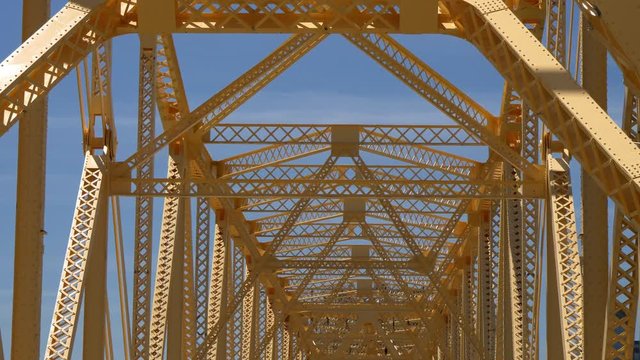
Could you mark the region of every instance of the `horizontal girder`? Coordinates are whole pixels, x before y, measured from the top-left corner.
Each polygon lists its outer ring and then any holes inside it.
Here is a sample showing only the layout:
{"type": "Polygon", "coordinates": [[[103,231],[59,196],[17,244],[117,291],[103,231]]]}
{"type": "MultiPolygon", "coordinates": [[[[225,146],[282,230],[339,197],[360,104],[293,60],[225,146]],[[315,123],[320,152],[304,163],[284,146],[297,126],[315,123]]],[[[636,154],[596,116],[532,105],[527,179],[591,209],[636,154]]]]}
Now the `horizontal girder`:
{"type": "Polygon", "coordinates": [[[484,144],[460,126],[452,125],[447,126],[443,125],[406,126],[392,125],[317,125],[295,124],[276,124],[272,125],[254,124],[221,124],[209,130],[208,136],[202,141],[212,144],[268,144],[307,143],[321,145],[329,145],[340,140],[334,140],[332,136],[333,132],[357,130],[358,134],[358,145],[374,145],[388,143],[399,145],[465,146],[470,145],[480,146],[484,144]]]}
{"type": "MultiPolygon", "coordinates": [[[[178,191],[177,196],[200,197],[206,197],[215,196],[221,198],[307,198],[312,195],[318,198],[406,199],[498,199],[521,198],[542,198],[545,194],[541,187],[542,183],[532,182],[501,183],[477,181],[388,181],[382,180],[373,182],[362,180],[323,180],[319,181],[307,180],[265,180],[256,182],[222,179],[207,181],[196,180],[191,182],[191,186],[183,191],[178,191]],[[508,186],[523,186],[531,191],[524,194],[520,193],[514,194],[508,186]],[[227,184],[230,188],[230,192],[220,193],[210,185],[227,184]],[[306,189],[313,185],[322,185],[321,190],[311,193],[306,189]],[[479,186],[486,186],[488,191],[480,193],[476,191],[479,186]],[[373,185],[380,187],[383,191],[380,195],[372,189],[373,185]]],[[[153,196],[162,197],[170,195],[169,188],[180,181],[169,179],[133,179],[128,181],[123,179],[112,179],[112,194],[126,196],[153,196]]]]}
{"type": "Polygon", "coordinates": [[[410,264],[406,261],[383,261],[367,260],[346,259],[342,260],[327,260],[323,261],[311,260],[277,260],[267,266],[284,271],[291,269],[309,269],[313,268],[326,269],[336,269],[340,270],[357,269],[388,270],[398,270],[417,271],[410,267],[410,264]]]}
{"type": "MultiPolygon", "coordinates": [[[[391,202],[395,205],[397,212],[410,214],[417,213],[448,214],[454,212],[458,205],[458,200],[448,199],[444,199],[436,201],[428,201],[417,199],[392,199],[391,202]]],[[[251,201],[240,202],[237,209],[247,212],[258,213],[275,213],[288,212],[290,203],[295,200],[288,198],[283,198],[279,199],[255,202],[251,201]]],[[[381,208],[377,200],[373,199],[367,202],[366,209],[367,212],[382,212],[381,208]]],[[[316,212],[336,212],[330,208],[329,210],[317,209],[316,212]]],[[[327,201],[339,201],[339,199],[316,199],[327,201]]]]}
{"type": "MultiPolygon", "coordinates": [[[[244,1],[219,1],[203,0],[197,1],[177,0],[177,11],[164,15],[169,17],[159,30],[179,32],[249,32],[302,32],[306,31],[327,32],[350,32],[363,31],[425,33],[438,31],[438,13],[437,2],[432,0],[409,2],[398,0],[386,0],[374,3],[362,0],[347,3],[337,0],[288,2],[280,3],[244,1]],[[423,16],[415,16],[415,12],[421,12],[423,16]]],[[[138,13],[137,18],[152,15],[138,13]]],[[[163,1],[169,5],[173,0],[163,1]]]]}

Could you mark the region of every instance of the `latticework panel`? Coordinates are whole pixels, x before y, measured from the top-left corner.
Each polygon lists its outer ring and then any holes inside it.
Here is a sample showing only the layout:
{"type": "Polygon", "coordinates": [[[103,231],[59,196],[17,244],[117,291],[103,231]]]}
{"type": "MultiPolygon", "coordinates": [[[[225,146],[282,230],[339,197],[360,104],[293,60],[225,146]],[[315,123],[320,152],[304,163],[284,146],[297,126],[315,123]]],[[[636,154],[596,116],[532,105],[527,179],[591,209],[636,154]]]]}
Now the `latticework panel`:
{"type": "Polygon", "coordinates": [[[84,278],[90,251],[91,241],[97,229],[95,222],[99,211],[106,211],[105,193],[103,183],[104,159],[96,156],[86,155],[85,161],[72,224],[57,298],[51,328],[46,346],[45,359],[69,359],[71,355],[74,335],[76,329],[84,283],[84,278]]]}
{"type": "Polygon", "coordinates": [[[583,289],[582,271],[577,232],[576,233],[575,213],[568,164],[562,159],[557,159],[547,155],[547,164],[549,171],[549,203],[553,241],[553,248],[548,251],[554,251],[557,279],[549,281],[550,286],[557,286],[558,290],[560,320],[562,325],[561,332],[564,345],[563,350],[566,359],[581,359],[584,354],[583,289]]]}
{"type": "MultiPolygon", "coordinates": [[[[638,277],[638,267],[640,259],[639,249],[640,243],[640,232],[638,226],[617,207],[614,215],[613,232],[613,254],[611,268],[611,278],[607,320],[605,359],[628,359],[633,355],[636,325],[639,288],[638,277]]],[[[640,124],[640,98],[627,89],[625,96],[625,107],[623,115],[623,130],[635,141],[640,145],[640,133],[638,132],[640,124]]]]}
{"type": "MultiPolygon", "coordinates": [[[[141,360],[149,358],[149,327],[151,312],[151,279],[153,228],[153,199],[140,197],[136,198],[135,231],[134,245],[136,250],[134,254],[133,301],[133,309],[132,358],[141,360]]],[[[140,65],[138,127],[137,147],[139,149],[147,145],[155,135],[155,49],[140,49],[140,65]]],[[[142,179],[152,178],[154,174],[154,166],[153,157],[140,165],[137,169],[137,178],[142,179]]]]}

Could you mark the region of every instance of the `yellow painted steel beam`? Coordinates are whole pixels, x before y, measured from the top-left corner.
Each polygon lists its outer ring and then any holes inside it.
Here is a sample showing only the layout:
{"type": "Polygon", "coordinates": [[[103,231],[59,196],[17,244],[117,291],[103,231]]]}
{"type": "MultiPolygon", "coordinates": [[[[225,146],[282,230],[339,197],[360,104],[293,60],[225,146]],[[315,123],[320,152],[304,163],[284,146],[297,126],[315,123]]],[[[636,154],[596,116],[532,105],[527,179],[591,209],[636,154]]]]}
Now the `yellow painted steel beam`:
{"type": "Polygon", "coordinates": [[[166,128],[164,132],[156,137],[150,144],[141,149],[124,161],[124,165],[129,169],[136,167],[156,152],[170,143],[184,135],[189,131],[197,127],[199,132],[203,132],[214,126],[257,92],[266,86],[272,80],[287,69],[301,57],[324,39],[326,35],[302,34],[293,36],[266,58],[218,93],[188,114],[178,114],[180,121],[173,126],[166,128]]]}
{"type": "Polygon", "coordinates": [[[459,2],[451,2],[452,11],[456,14],[456,22],[464,31],[465,37],[478,48],[523,98],[533,111],[540,113],[542,120],[601,187],[634,221],[640,221],[640,169],[638,162],[640,150],[583,89],[572,80],[571,76],[558,61],[542,47],[536,37],[527,30],[517,18],[502,2],[489,0],[477,0],[470,5],[459,2]]]}
{"type": "MultiPolygon", "coordinates": [[[[45,233],[44,221],[47,121],[47,100],[44,96],[34,104],[19,128],[17,152],[18,162],[17,175],[14,260],[11,338],[11,358],[20,358],[28,360],[34,360],[40,357],[40,330],[42,286],[42,259],[44,251],[43,237],[45,233]]],[[[22,41],[26,40],[48,19],[50,11],[50,0],[23,0],[22,27],[22,41]]]]}
{"type": "Polygon", "coordinates": [[[479,332],[481,340],[489,358],[495,358],[495,320],[496,316],[494,298],[494,277],[493,269],[498,265],[493,263],[494,258],[493,255],[492,232],[490,212],[481,214],[480,224],[477,232],[478,238],[478,273],[479,293],[478,316],[480,325],[479,332]]]}
{"type": "MultiPolygon", "coordinates": [[[[165,200],[163,209],[162,222],[153,296],[151,319],[149,327],[149,359],[162,359],[165,351],[172,351],[173,355],[181,356],[181,329],[182,307],[176,309],[174,307],[182,303],[175,304],[176,297],[170,294],[182,289],[182,276],[175,277],[182,272],[184,235],[184,199],[174,196],[167,196],[165,200]],[[168,327],[168,320],[172,320],[172,326],[168,327]],[[179,340],[176,344],[175,336],[176,332],[179,340]],[[173,317],[169,318],[170,308],[173,317]],[[175,270],[174,265],[181,265],[175,270]],[[172,334],[167,336],[168,330],[172,334]]],[[[175,159],[184,155],[174,154],[168,160],[168,175],[173,178],[177,178],[186,176],[184,168],[180,168],[180,160],[175,159]]],[[[176,192],[179,186],[173,186],[171,191],[176,192]]]]}
{"type": "MultiPolygon", "coordinates": [[[[377,6],[366,1],[355,1],[348,4],[332,0],[319,2],[305,1],[301,3],[284,4],[277,6],[251,3],[246,1],[235,1],[231,3],[210,0],[194,1],[177,0],[178,10],[175,15],[177,22],[177,31],[194,32],[315,32],[356,32],[360,31],[426,33],[437,32],[439,27],[437,2],[432,0],[424,0],[409,2],[394,0],[387,0],[377,6]]],[[[174,27],[174,24],[164,24],[165,27],[174,27]]]]}
{"type": "Polygon", "coordinates": [[[502,157],[529,175],[535,176],[537,171],[533,165],[516,152],[503,140],[498,137],[497,118],[439,74],[388,35],[370,34],[363,33],[355,35],[345,35],[347,39],[410,87],[418,94],[462,126],[477,138],[481,140],[502,157]]]}
{"type": "Polygon", "coordinates": [[[396,126],[390,125],[350,125],[346,124],[336,125],[277,124],[270,125],[260,124],[221,124],[210,129],[203,142],[213,144],[283,144],[294,143],[331,144],[332,140],[330,134],[334,132],[354,128],[359,131],[359,144],[364,145],[376,145],[387,142],[399,145],[438,145],[443,146],[456,145],[460,146],[475,145],[485,145],[474,137],[462,127],[453,125],[396,126]],[[314,134],[322,134],[323,136],[316,138],[314,134]]]}
{"type": "MultiPolygon", "coordinates": [[[[330,180],[315,181],[311,180],[268,180],[252,182],[238,182],[224,179],[207,181],[198,179],[192,182],[193,186],[177,193],[181,196],[201,196],[205,197],[214,196],[220,198],[250,198],[254,199],[269,198],[298,198],[305,199],[312,195],[321,198],[329,199],[333,198],[394,199],[418,199],[422,200],[453,199],[465,199],[540,198],[544,196],[541,182],[511,182],[503,183],[472,181],[392,181],[330,180]],[[529,192],[513,194],[508,187],[513,184],[529,188],[529,192]],[[229,192],[219,193],[214,186],[223,184],[229,186],[229,192]],[[385,190],[381,193],[377,194],[373,192],[371,185],[379,186],[385,190]],[[479,193],[473,190],[481,186],[487,186],[487,191],[479,193]],[[267,186],[264,190],[254,191],[254,185],[267,186]],[[313,193],[307,189],[311,186],[322,187],[313,193]]],[[[177,180],[165,179],[151,179],[147,180],[114,178],[112,183],[114,195],[133,196],[163,197],[168,195],[170,187],[181,182],[177,180]]]]}
{"type": "Polygon", "coordinates": [[[108,220],[108,204],[106,197],[102,200],[101,208],[96,213],[92,228],[93,233],[90,250],[88,256],[85,276],[84,297],[83,309],[84,313],[82,343],[82,355],[84,359],[101,358],[109,348],[106,340],[110,335],[110,329],[107,329],[106,316],[108,312],[107,285],[107,248],[108,232],[107,228],[108,220]]]}
{"type": "MultiPolygon", "coordinates": [[[[149,327],[151,311],[151,275],[153,232],[153,200],[148,198],[136,198],[135,211],[135,220],[133,294],[133,329],[131,357],[137,360],[149,358],[149,327]]],[[[141,37],[139,67],[140,71],[139,82],[138,115],[138,130],[137,149],[141,148],[148,144],[155,135],[155,121],[156,89],[155,83],[156,49],[155,42],[141,37]]],[[[136,169],[136,177],[143,179],[153,177],[154,167],[153,157],[136,169]]]]}
{"type": "Polygon", "coordinates": [[[185,203],[184,232],[184,241],[182,263],[183,261],[182,288],[181,297],[177,302],[182,304],[179,310],[182,314],[182,338],[181,340],[182,348],[181,358],[192,358],[195,356],[196,344],[196,307],[194,269],[193,248],[194,239],[193,232],[191,210],[191,199],[187,199],[185,203]]]}
{"type": "Polygon", "coordinates": [[[633,25],[632,19],[637,18],[640,14],[639,4],[637,0],[630,1],[624,7],[617,7],[613,4],[602,0],[590,0],[588,1],[579,1],[578,3],[589,24],[597,31],[598,37],[605,45],[621,69],[625,78],[625,82],[636,92],[640,90],[640,49],[634,36],[633,25]]]}
{"type": "MultiPolygon", "coordinates": [[[[589,174],[583,172],[581,177],[582,239],[584,287],[584,351],[586,360],[601,360],[605,345],[609,265],[609,257],[602,255],[609,252],[608,198],[589,174]]],[[[580,35],[581,43],[582,85],[603,109],[607,109],[607,53],[606,49],[595,36],[595,32],[589,30],[588,20],[584,14],[581,20],[580,35]]]]}
{"type": "Polygon", "coordinates": [[[44,358],[48,360],[57,359],[71,359],[72,348],[80,307],[81,298],[85,283],[85,275],[92,242],[97,235],[94,223],[99,217],[101,212],[106,211],[106,186],[104,175],[106,168],[104,158],[87,154],[83,171],[67,249],[59,288],[54,309],[54,313],[44,358]]]}
{"type": "MultiPolygon", "coordinates": [[[[573,199],[571,191],[571,182],[568,165],[564,159],[558,159],[547,154],[547,165],[549,173],[549,200],[550,216],[548,225],[551,229],[552,241],[552,247],[548,250],[554,253],[555,267],[557,276],[555,281],[550,278],[549,287],[556,287],[557,291],[562,347],[562,356],[566,359],[581,359],[584,355],[584,296],[581,259],[578,246],[573,199]]],[[[553,302],[550,306],[554,306],[553,302]]]]}
{"type": "MultiPolygon", "coordinates": [[[[210,283],[209,286],[209,293],[207,321],[207,331],[206,335],[210,334],[211,330],[219,320],[220,314],[226,307],[228,287],[228,268],[230,261],[228,260],[229,252],[227,245],[229,241],[228,234],[228,227],[223,227],[223,220],[218,216],[216,222],[215,232],[213,246],[213,253],[210,283]]],[[[216,359],[220,359],[224,353],[224,343],[218,340],[204,349],[207,349],[208,358],[216,359]]],[[[223,328],[223,332],[227,329],[223,328]]]]}
{"type": "MultiPolygon", "coordinates": [[[[506,264],[508,277],[507,283],[508,293],[508,310],[510,313],[510,328],[505,328],[505,330],[510,332],[513,352],[512,355],[514,359],[524,359],[524,335],[523,292],[524,268],[523,264],[524,252],[523,254],[524,246],[523,217],[522,201],[518,199],[509,199],[505,202],[507,230],[506,236],[508,243],[507,252],[505,255],[508,259],[506,264]]],[[[508,180],[515,180],[519,178],[519,172],[513,168],[510,164],[504,164],[504,178],[508,180]]],[[[515,193],[519,193],[522,189],[516,185],[510,189],[515,193]]]]}
{"type": "MultiPolygon", "coordinates": [[[[640,260],[639,248],[640,242],[640,228],[632,220],[617,208],[614,214],[612,259],[606,322],[606,332],[604,353],[605,359],[623,358],[632,356],[634,346],[639,288],[638,277],[638,268],[640,260]]],[[[638,129],[640,124],[640,98],[626,88],[623,116],[623,129],[637,141],[640,140],[638,129]]]]}
{"type": "MultiPolygon", "coordinates": [[[[518,316],[517,323],[521,322],[522,341],[518,341],[522,346],[522,357],[526,359],[537,359],[537,311],[538,301],[536,296],[538,288],[537,284],[542,273],[537,269],[538,264],[540,229],[539,200],[524,199],[521,204],[519,213],[513,211],[510,217],[521,225],[521,255],[514,259],[522,269],[522,278],[514,278],[518,283],[513,284],[522,291],[518,291],[522,299],[514,298],[519,305],[522,316],[518,316]]],[[[540,162],[539,155],[540,129],[538,116],[533,113],[517,92],[516,93],[506,81],[504,88],[501,113],[502,125],[502,136],[506,138],[516,138],[515,147],[526,159],[535,164],[540,162]]],[[[538,39],[542,38],[543,23],[547,23],[547,47],[559,58],[564,58],[564,52],[559,52],[558,42],[565,42],[564,5],[564,1],[550,1],[546,4],[540,3],[518,2],[509,6],[525,25],[538,39]]],[[[522,176],[516,170],[513,176],[522,176]]],[[[514,186],[513,192],[522,191],[514,186]]],[[[507,304],[513,308],[513,301],[507,304]]],[[[510,328],[512,323],[506,325],[510,328]]]]}
{"type": "MultiPolygon", "coordinates": [[[[258,329],[256,329],[256,324],[259,298],[258,289],[258,284],[254,284],[243,298],[241,309],[242,313],[241,324],[242,329],[241,333],[242,337],[241,346],[241,360],[250,360],[255,350],[255,341],[258,329]]],[[[250,274],[251,270],[248,267],[245,271],[247,278],[250,274]]]]}
{"type": "MultiPolygon", "coordinates": [[[[269,181],[298,181],[307,179],[322,165],[308,164],[278,164],[280,165],[266,167],[260,171],[247,171],[240,174],[222,174],[217,177],[228,182],[256,181],[260,180],[269,181]]],[[[425,168],[408,165],[377,165],[369,167],[374,173],[376,180],[399,181],[411,181],[422,180],[426,181],[443,180],[459,181],[461,179],[465,179],[473,178],[473,176],[461,176],[456,174],[452,174],[439,169],[435,166],[432,168],[425,168]]],[[[356,167],[352,165],[337,165],[328,176],[333,180],[351,180],[355,181],[356,171],[356,167]]],[[[448,165],[442,164],[443,169],[448,165]]]]}
{"type": "MultiPolygon", "coordinates": [[[[243,154],[238,155],[219,161],[216,165],[218,176],[236,176],[247,172],[260,170],[272,166],[277,166],[285,162],[320,153],[331,149],[328,145],[305,143],[312,140],[319,141],[325,136],[323,132],[295,139],[300,143],[295,143],[269,146],[243,154]]],[[[369,133],[368,136],[382,139],[388,138],[391,143],[373,144],[364,144],[360,149],[370,153],[384,156],[424,168],[438,170],[455,175],[464,176],[470,176],[478,165],[476,161],[423,146],[417,145],[410,146],[394,143],[398,139],[389,135],[382,137],[375,133],[369,133]]]]}
{"type": "MultiPolygon", "coordinates": [[[[458,201],[449,199],[444,199],[428,201],[417,199],[392,199],[392,203],[396,208],[399,213],[413,214],[418,213],[449,214],[454,212],[458,205],[458,201]]],[[[253,213],[257,214],[268,213],[266,214],[289,212],[288,206],[291,200],[286,198],[274,198],[276,199],[251,201],[252,200],[239,201],[238,205],[238,209],[247,213],[253,213]]],[[[381,211],[379,203],[376,199],[369,201],[367,211],[375,213],[381,211]]],[[[339,201],[336,199],[314,199],[314,202],[339,201]]],[[[318,209],[317,212],[334,213],[333,209],[318,209]]]]}
{"type": "Polygon", "coordinates": [[[0,64],[0,135],[4,134],[30,107],[39,98],[45,95],[84,58],[99,44],[113,36],[118,18],[113,8],[113,3],[109,5],[86,0],[68,3],[28,39],[29,46],[19,48],[0,64]]]}
{"type": "MultiPolygon", "coordinates": [[[[276,166],[279,164],[315,154],[329,150],[331,146],[325,145],[319,145],[308,143],[299,143],[266,146],[259,149],[220,160],[216,165],[216,168],[219,176],[226,174],[240,174],[247,171],[255,171],[268,166],[276,166]]],[[[320,138],[323,134],[315,134],[308,137],[311,138],[320,138]]]]}
{"type": "Polygon", "coordinates": [[[196,204],[195,265],[194,283],[195,293],[196,308],[195,319],[196,323],[195,334],[195,346],[199,346],[203,343],[206,336],[208,323],[207,321],[208,311],[209,281],[210,255],[212,246],[211,237],[211,208],[206,198],[198,198],[196,204]]]}

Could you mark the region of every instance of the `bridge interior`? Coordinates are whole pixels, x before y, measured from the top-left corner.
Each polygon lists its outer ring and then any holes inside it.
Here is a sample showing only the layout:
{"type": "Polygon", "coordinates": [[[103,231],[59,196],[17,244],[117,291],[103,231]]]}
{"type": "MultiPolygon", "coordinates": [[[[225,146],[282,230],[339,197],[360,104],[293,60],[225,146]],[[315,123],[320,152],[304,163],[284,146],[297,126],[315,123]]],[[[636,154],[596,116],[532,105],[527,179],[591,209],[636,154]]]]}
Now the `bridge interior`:
{"type": "Polygon", "coordinates": [[[637,40],[640,2],[633,0],[624,5],[604,0],[316,0],[291,1],[139,0],[75,0],[49,18],[47,0],[24,0],[23,44],[0,64],[0,136],[19,123],[14,279],[10,359],[71,359],[74,346],[88,359],[183,359],[631,359],[637,323],[640,204],[640,44],[637,40]],[[445,124],[384,124],[232,123],[226,118],[329,36],[341,36],[451,120],[445,124]],[[84,164],[66,251],[53,313],[41,313],[47,114],[47,95],[65,76],[78,76],[84,164]],[[286,42],[195,109],[189,106],[173,34],[289,34],[286,42]],[[395,34],[443,34],[469,41],[504,79],[500,113],[492,113],[399,42],[395,34]],[[113,38],[129,34],[139,34],[137,149],[132,153],[119,152],[112,80],[113,38]],[[617,64],[624,79],[625,93],[622,120],[616,122],[607,111],[607,55],[617,64]],[[108,268],[116,264],[119,302],[108,304],[108,268]],[[135,200],[135,214],[121,213],[120,198],[135,200]],[[122,217],[135,218],[134,234],[122,234],[122,217]],[[41,317],[52,316],[49,332],[40,330],[41,317]],[[155,198],[162,198],[162,216],[154,216],[155,198]],[[126,262],[125,243],[133,244],[132,263],[126,262]],[[581,181],[572,181],[572,168],[581,171],[581,181]],[[572,196],[577,188],[581,198],[577,207],[572,196]],[[489,154],[484,158],[463,155],[471,152],[489,154]],[[106,257],[112,242],[116,256],[106,257]],[[578,234],[576,211],[583,220],[578,234]]]}

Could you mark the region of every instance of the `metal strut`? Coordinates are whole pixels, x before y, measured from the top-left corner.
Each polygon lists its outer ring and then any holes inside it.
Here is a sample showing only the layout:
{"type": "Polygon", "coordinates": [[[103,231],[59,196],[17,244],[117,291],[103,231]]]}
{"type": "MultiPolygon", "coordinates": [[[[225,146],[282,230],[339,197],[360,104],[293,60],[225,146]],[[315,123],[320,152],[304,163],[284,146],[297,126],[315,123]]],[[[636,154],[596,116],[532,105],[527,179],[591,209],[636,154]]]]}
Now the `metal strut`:
{"type": "Polygon", "coordinates": [[[50,331],[44,358],[50,360],[71,358],[72,348],[84,286],[85,273],[94,237],[98,236],[98,228],[95,223],[97,218],[107,211],[105,174],[106,167],[104,157],[86,154],[82,175],[64,263],[50,331]]]}

